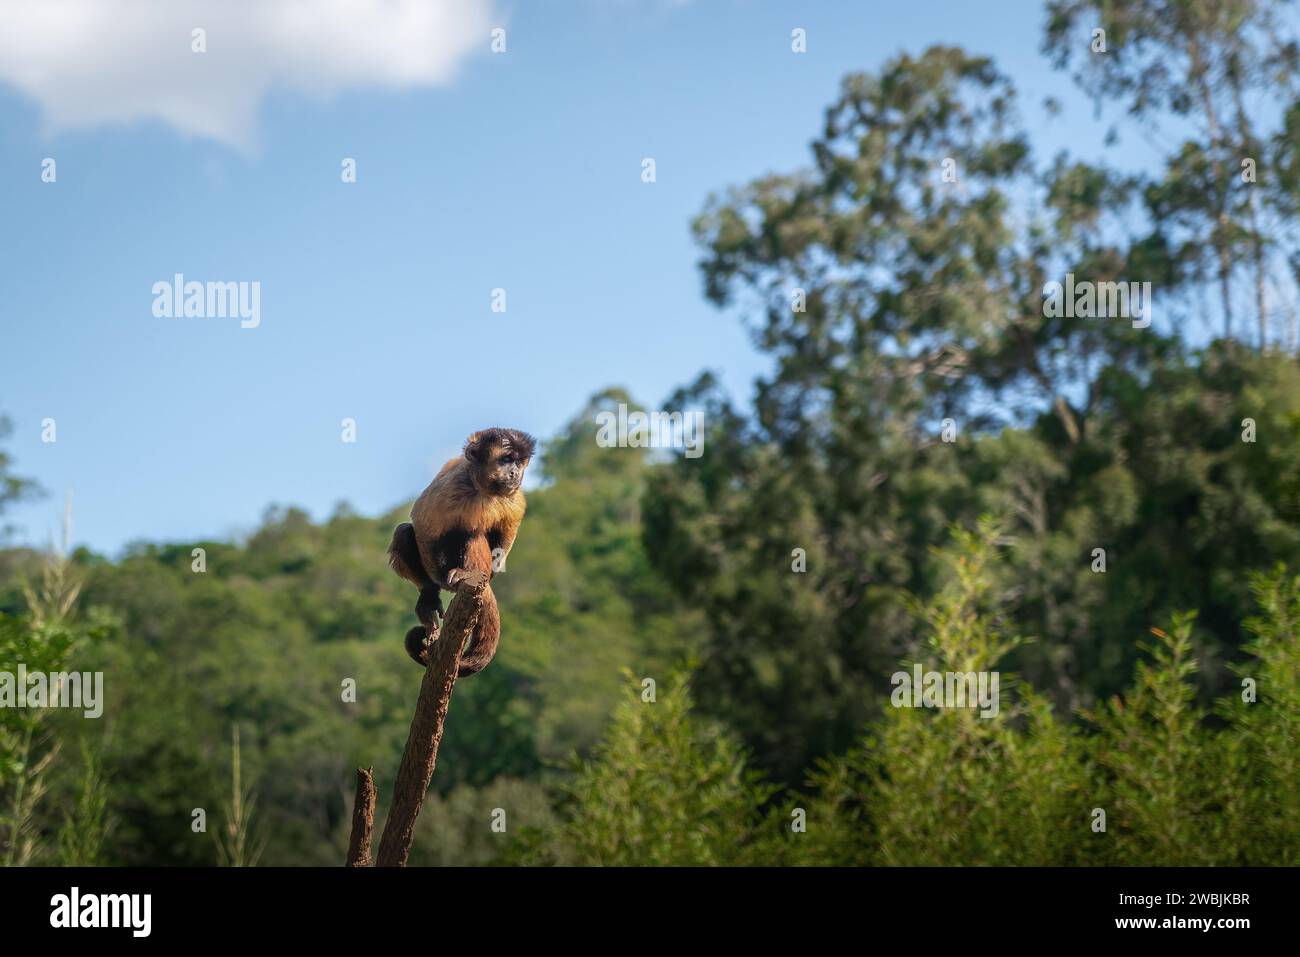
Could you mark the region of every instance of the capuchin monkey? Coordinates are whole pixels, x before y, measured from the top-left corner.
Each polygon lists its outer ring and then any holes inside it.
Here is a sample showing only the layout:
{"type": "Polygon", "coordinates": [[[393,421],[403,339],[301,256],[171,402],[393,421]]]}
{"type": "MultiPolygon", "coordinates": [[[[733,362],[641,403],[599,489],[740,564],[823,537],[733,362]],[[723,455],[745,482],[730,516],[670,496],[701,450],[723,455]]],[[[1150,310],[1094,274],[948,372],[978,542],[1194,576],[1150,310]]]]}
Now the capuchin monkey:
{"type": "MultiPolygon", "coordinates": [[[[456,591],[463,581],[475,582],[481,573],[490,580],[495,570],[502,569],[525,513],[525,498],[520,486],[535,448],[534,438],[520,431],[492,427],[469,436],[461,456],[447,462],[416,501],[411,512],[411,522],[397,525],[389,547],[389,565],[397,574],[421,589],[415,612],[421,624],[406,634],[405,649],[416,662],[427,667],[430,645],[437,639],[442,610],[440,590],[456,591]]],[[[478,673],[493,659],[499,642],[500,622],[497,603],[490,586],[484,590],[482,609],[469,646],[459,659],[459,678],[478,673]]]]}

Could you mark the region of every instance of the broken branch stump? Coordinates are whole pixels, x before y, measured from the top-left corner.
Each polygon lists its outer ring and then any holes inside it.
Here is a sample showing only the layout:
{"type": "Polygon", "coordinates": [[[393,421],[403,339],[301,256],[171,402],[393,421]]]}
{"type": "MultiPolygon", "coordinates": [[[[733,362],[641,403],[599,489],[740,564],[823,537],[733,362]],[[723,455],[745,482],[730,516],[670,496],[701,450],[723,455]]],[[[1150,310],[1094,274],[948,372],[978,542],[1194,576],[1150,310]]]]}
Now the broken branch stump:
{"type": "Polygon", "coordinates": [[[346,864],[350,867],[367,867],[371,865],[371,841],[376,803],[376,793],[373,777],[373,768],[357,768],[357,784],[353,814],[352,828],[346,864]]]}

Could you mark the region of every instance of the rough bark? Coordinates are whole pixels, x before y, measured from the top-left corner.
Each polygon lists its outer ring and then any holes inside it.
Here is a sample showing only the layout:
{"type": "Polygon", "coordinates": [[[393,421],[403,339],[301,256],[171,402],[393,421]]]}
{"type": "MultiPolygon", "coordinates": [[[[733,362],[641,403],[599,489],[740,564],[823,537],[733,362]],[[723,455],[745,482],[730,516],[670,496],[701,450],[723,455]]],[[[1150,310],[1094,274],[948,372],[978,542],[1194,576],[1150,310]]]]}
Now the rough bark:
{"type": "Polygon", "coordinates": [[[354,804],[351,835],[347,857],[347,867],[367,867],[371,865],[371,842],[376,804],[376,791],[373,779],[373,768],[357,768],[357,784],[354,804]]]}
{"type": "Polygon", "coordinates": [[[394,785],[393,795],[378,849],[376,866],[405,866],[418,816],[432,776],[464,644],[473,631],[483,607],[485,590],[489,588],[487,576],[480,573],[476,581],[463,581],[444,618],[438,639],[432,644],[411,727],[394,785]]]}

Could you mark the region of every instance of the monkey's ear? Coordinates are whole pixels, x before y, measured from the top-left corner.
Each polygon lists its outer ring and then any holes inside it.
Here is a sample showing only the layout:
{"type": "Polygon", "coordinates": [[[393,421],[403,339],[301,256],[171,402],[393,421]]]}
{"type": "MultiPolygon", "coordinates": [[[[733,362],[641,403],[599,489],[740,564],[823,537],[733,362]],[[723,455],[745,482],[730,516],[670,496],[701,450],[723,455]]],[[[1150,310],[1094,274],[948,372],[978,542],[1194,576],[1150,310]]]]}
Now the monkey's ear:
{"type": "Polygon", "coordinates": [[[476,463],[481,461],[483,451],[482,432],[475,432],[468,437],[463,452],[466,459],[471,462],[476,463]]]}

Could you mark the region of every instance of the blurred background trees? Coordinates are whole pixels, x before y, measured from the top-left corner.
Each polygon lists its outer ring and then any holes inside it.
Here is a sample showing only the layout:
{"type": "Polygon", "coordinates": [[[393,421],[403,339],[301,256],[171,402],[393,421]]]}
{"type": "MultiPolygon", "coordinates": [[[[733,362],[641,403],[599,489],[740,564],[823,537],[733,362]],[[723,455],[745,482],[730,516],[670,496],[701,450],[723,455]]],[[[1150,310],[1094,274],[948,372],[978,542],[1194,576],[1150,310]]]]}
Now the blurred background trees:
{"type": "MultiPolygon", "coordinates": [[[[700,701],[735,724],[765,767],[787,780],[819,754],[841,747],[881,702],[887,662],[913,644],[904,596],[934,593],[931,553],[952,520],[970,527],[984,510],[1006,516],[1017,545],[1009,570],[1022,629],[1038,638],[1010,660],[1068,712],[1121,689],[1137,660],[1133,635],[1182,608],[1199,607],[1206,627],[1203,692],[1222,691],[1250,604],[1247,571],[1298,559],[1300,399],[1293,341],[1281,335],[1292,289],[1279,248],[1256,260],[1257,237],[1238,223],[1286,213],[1282,135],[1243,113],[1239,135],[1210,141],[1220,159],[1192,162],[1179,146],[1163,178],[1056,157],[1046,164],[1033,157],[1009,81],[988,60],[937,47],[846,80],[804,171],[762,179],[713,199],[696,222],[706,295],[745,316],[775,371],[757,384],[753,411],[737,410],[706,375],[667,403],[711,412],[710,455],[654,472],[646,501],[645,544],[659,571],[702,604],[710,619],[699,680],[700,701]],[[1095,282],[1151,281],[1154,323],[1045,316],[1043,286],[1071,274],[1095,282]],[[1236,338],[1191,335],[1207,287],[1231,308],[1238,284],[1269,287],[1255,349],[1236,338]],[[1188,163],[1218,167],[1220,199],[1184,183],[1188,163]],[[1232,236],[1229,273],[1195,260],[1232,236]],[[1198,222],[1231,207],[1236,218],[1222,235],[1198,222]],[[1247,183],[1230,155],[1256,158],[1258,179],[1247,183]],[[790,551],[805,548],[809,571],[790,575],[790,551]],[[1091,568],[1096,548],[1106,550],[1106,574],[1091,568]],[[1257,441],[1242,441],[1247,418],[1255,422],[1257,441]],[[1189,194],[1212,207],[1192,215],[1189,194]],[[957,439],[941,440],[948,420],[957,439]]],[[[1294,89],[1293,44],[1277,38],[1271,5],[1223,4],[1202,24],[1202,4],[1053,4],[1044,44],[1063,64],[1080,62],[1081,79],[1111,99],[1124,92],[1143,126],[1162,116],[1181,130],[1198,107],[1174,93],[1208,83],[1214,95],[1256,104],[1258,92],[1294,89]],[[1089,51],[1087,23],[1114,24],[1104,56],[1089,51]],[[1201,34],[1213,65],[1188,65],[1186,45],[1201,34]],[[1167,6],[1181,13],[1158,30],[1137,29],[1167,6]]]]}

